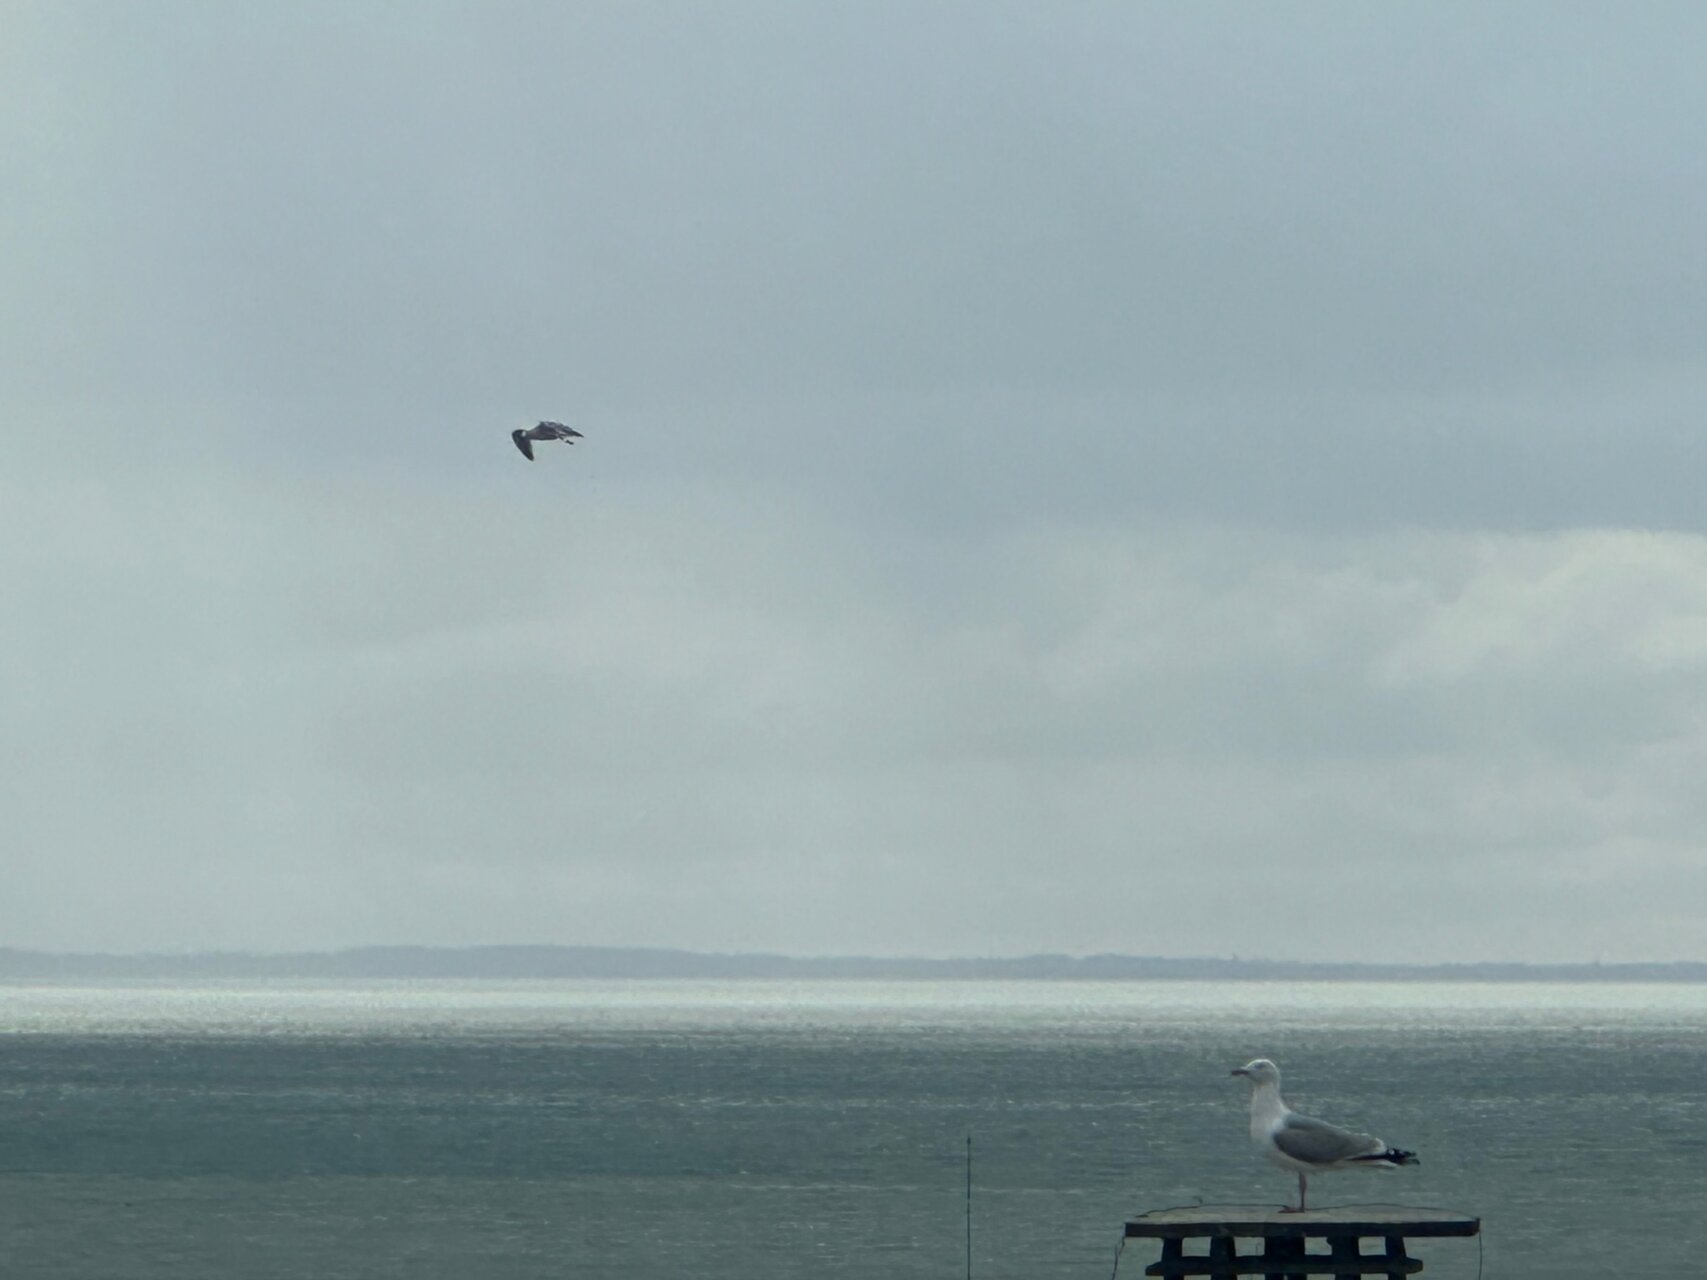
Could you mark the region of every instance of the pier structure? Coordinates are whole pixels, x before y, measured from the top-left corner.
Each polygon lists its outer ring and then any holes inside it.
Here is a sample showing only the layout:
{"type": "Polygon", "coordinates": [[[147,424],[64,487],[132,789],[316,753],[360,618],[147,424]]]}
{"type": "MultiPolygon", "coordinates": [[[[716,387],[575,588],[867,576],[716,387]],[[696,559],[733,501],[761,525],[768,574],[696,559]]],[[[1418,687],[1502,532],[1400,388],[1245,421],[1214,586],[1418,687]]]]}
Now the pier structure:
{"type": "Polygon", "coordinates": [[[1222,1277],[1261,1276],[1273,1278],[1325,1275],[1347,1280],[1368,1276],[1405,1277],[1423,1271],[1423,1261],[1410,1255],[1406,1242],[1420,1238],[1477,1236],[1481,1219],[1395,1206],[1355,1206],[1286,1213],[1271,1206],[1206,1206],[1152,1211],[1126,1222],[1125,1237],[1160,1240],[1162,1258],[1146,1267],[1145,1275],[1163,1277],[1222,1277]],[[1260,1243],[1260,1252],[1239,1252],[1241,1238],[1260,1243]],[[1200,1240],[1207,1242],[1207,1252],[1187,1252],[1186,1244],[1200,1240]],[[1363,1253],[1364,1240],[1373,1240],[1377,1252],[1363,1253]],[[1326,1252],[1309,1248],[1316,1240],[1325,1243],[1326,1252]]]}

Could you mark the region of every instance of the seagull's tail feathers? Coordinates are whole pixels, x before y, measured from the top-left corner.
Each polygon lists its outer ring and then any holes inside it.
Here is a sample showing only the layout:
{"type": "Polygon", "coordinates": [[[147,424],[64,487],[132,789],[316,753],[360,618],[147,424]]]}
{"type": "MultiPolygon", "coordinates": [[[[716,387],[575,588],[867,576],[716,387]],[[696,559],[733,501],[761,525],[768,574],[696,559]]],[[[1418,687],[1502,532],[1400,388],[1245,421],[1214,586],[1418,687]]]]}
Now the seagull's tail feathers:
{"type": "Polygon", "coordinates": [[[1390,1148],[1377,1153],[1355,1158],[1355,1162],[1378,1168],[1389,1168],[1399,1166],[1420,1164],[1420,1160],[1414,1152],[1390,1148]]]}

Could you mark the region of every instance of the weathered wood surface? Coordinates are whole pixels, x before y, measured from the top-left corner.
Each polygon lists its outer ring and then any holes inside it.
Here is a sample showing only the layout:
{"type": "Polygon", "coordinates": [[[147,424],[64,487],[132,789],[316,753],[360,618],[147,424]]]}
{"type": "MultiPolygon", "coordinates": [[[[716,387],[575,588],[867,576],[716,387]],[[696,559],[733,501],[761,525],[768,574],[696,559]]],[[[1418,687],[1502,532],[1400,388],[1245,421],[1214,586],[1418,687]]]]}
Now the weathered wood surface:
{"type": "Polygon", "coordinates": [[[1271,1206],[1207,1206],[1161,1210],[1145,1213],[1127,1222],[1125,1232],[1128,1238],[1180,1239],[1199,1237],[1287,1237],[1324,1238],[1331,1236],[1408,1238],[1473,1236],[1479,1233],[1480,1219],[1396,1206],[1355,1206],[1288,1213],[1271,1206]]]}

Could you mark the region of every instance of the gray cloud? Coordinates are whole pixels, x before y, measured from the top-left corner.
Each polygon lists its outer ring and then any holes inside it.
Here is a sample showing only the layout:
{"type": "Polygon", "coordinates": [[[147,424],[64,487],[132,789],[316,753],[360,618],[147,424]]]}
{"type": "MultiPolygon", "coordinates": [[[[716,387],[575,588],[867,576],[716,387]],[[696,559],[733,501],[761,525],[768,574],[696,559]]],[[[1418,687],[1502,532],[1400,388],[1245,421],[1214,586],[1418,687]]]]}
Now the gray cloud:
{"type": "Polygon", "coordinates": [[[1696,850],[1707,550],[1700,514],[1702,100],[1696,11],[1413,6],[1357,12],[1303,8],[634,6],[233,8],[23,9],[0,91],[13,179],[0,185],[0,383],[13,459],[0,480],[0,588],[16,606],[0,661],[5,802],[20,853],[0,928],[19,945],[139,947],[533,940],[857,951],[1103,950],[1359,956],[1366,940],[1299,927],[1331,908],[1379,924],[1382,953],[1400,958],[1696,955],[1707,903],[1696,850]],[[568,416],[589,438],[527,467],[502,436],[536,416],[568,416]]]}

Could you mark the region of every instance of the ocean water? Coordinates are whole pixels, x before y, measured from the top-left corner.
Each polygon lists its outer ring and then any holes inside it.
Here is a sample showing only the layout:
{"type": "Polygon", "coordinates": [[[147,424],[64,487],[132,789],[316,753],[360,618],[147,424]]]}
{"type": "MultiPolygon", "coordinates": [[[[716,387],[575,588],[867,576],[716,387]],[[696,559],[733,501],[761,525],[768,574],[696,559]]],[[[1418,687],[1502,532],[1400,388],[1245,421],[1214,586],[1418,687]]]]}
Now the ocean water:
{"type": "MultiPolygon", "coordinates": [[[[966,1274],[966,1137],[972,1136],[972,1272],[981,1278],[1109,1277],[1125,1218],[1141,1210],[1189,1203],[1281,1203],[1293,1187],[1248,1148],[1244,1086],[1227,1072],[1258,1053],[1278,1060],[1295,1107],[1372,1130],[1421,1154],[1420,1168],[1318,1179],[1312,1201],[1444,1207],[1484,1218],[1483,1240],[1418,1242],[1429,1276],[1525,1280],[1702,1274],[1707,1250],[1707,988],[1693,986],[1125,983],[628,982],[0,986],[0,1275],[9,1280],[226,1280],[328,1278],[740,1277],[957,1277],[966,1274]]],[[[1120,1260],[1120,1276],[1139,1276],[1156,1249],[1135,1240],[1120,1260]]]]}

